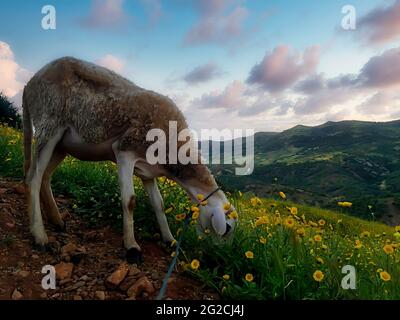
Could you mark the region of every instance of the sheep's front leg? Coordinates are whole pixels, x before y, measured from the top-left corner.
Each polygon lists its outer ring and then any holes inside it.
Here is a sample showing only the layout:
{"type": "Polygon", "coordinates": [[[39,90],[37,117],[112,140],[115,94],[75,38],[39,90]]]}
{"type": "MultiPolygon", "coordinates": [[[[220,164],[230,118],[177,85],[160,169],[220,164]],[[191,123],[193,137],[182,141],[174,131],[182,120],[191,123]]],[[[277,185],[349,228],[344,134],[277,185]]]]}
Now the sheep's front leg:
{"type": "Polygon", "coordinates": [[[162,238],[164,242],[173,242],[174,238],[170,230],[166,216],[164,210],[163,200],[159,190],[155,179],[149,180],[142,180],[147,193],[149,194],[150,202],[156,214],[156,216],[161,232],[162,238]]]}
{"type": "Polygon", "coordinates": [[[133,212],[135,208],[136,200],[133,187],[133,180],[134,160],[131,155],[125,153],[116,154],[119,178],[119,182],[121,190],[121,194],[123,213],[123,222],[124,244],[127,251],[126,258],[129,263],[137,263],[141,261],[142,256],[140,247],[137,243],[134,236],[134,229],[133,212]]]}

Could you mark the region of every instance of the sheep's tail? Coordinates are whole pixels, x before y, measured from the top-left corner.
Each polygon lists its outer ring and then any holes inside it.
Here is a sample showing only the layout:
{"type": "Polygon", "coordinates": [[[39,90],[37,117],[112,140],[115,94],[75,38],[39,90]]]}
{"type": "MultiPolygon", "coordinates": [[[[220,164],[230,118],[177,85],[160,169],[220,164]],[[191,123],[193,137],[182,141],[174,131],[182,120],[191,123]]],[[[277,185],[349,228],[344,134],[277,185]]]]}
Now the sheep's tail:
{"type": "Polygon", "coordinates": [[[26,181],[29,169],[31,165],[32,149],[32,140],[33,130],[32,123],[29,111],[29,107],[27,103],[26,95],[24,89],[23,98],[23,106],[22,104],[23,112],[23,126],[24,148],[24,179],[26,183],[26,181]]]}

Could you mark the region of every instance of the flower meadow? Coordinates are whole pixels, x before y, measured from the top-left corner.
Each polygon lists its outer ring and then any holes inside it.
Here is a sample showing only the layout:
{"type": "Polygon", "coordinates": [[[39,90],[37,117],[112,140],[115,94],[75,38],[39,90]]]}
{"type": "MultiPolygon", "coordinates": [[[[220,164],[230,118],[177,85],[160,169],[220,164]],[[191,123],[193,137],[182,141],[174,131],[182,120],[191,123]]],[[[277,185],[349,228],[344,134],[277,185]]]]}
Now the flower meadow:
{"type": "MultiPolygon", "coordinates": [[[[190,201],[184,191],[174,182],[161,177],[158,182],[164,199],[165,211],[172,231],[176,238],[185,231],[182,247],[178,260],[177,271],[186,273],[200,280],[206,285],[218,291],[224,299],[400,299],[400,227],[390,227],[378,222],[365,221],[346,214],[351,205],[349,201],[338,203],[338,211],[332,211],[291,203],[289,194],[278,192],[267,199],[237,190],[231,194],[227,193],[230,202],[224,205],[227,212],[233,204],[236,210],[230,213],[231,217],[238,220],[237,227],[231,237],[223,240],[214,236],[211,230],[198,231],[197,220],[201,214],[195,204],[190,201]],[[346,274],[341,272],[345,265],[353,266],[356,273],[356,289],[343,289],[341,283],[346,274]],[[184,223],[189,214],[191,218],[190,226],[185,230],[184,223]]],[[[90,163],[68,158],[57,170],[53,178],[54,195],[64,195],[72,200],[71,210],[84,217],[92,224],[111,224],[119,230],[122,222],[118,181],[114,164],[108,163],[90,163]]],[[[22,137],[21,132],[0,125],[0,176],[22,179],[22,137]]],[[[157,223],[140,180],[135,179],[135,191],[137,195],[137,208],[135,212],[135,227],[139,242],[145,240],[158,241],[172,256],[176,242],[169,245],[161,244],[157,223]]],[[[198,201],[204,205],[203,201],[204,195],[198,195],[198,201]]]]}

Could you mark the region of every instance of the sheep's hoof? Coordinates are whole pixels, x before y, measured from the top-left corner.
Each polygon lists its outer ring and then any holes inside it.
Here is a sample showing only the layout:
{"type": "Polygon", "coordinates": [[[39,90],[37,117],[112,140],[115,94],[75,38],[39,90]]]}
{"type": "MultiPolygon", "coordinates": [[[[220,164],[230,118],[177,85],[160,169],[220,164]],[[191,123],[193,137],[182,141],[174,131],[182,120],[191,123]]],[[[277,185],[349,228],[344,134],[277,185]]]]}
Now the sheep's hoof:
{"type": "Polygon", "coordinates": [[[49,244],[42,244],[34,243],[33,245],[33,249],[39,252],[39,253],[43,253],[50,252],[51,250],[49,244]]]}
{"type": "Polygon", "coordinates": [[[138,264],[142,262],[142,252],[136,248],[130,248],[129,250],[128,248],[126,255],[126,259],[129,264],[138,264]]]}

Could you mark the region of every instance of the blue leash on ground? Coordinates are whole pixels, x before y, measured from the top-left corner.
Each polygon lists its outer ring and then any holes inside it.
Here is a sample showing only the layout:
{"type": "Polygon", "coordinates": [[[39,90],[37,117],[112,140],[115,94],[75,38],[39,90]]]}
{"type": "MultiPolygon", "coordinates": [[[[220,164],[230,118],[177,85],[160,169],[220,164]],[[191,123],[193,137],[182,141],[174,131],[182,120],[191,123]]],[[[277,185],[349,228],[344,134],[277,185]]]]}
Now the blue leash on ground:
{"type": "MultiPolygon", "coordinates": [[[[192,216],[192,212],[190,210],[190,212],[186,217],[184,226],[181,232],[176,245],[175,254],[172,261],[171,262],[167,272],[163,280],[162,286],[158,295],[157,296],[156,300],[162,300],[164,297],[167,287],[169,278],[170,278],[174,268],[176,264],[184,234],[188,227],[192,216]]],[[[201,201],[205,201],[207,200],[219,190],[220,189],[219,187],[212,192],[203,200],[201,201]]],[[[201,203],[197,203],[196,207],[199,207],[201,203]]]]}

